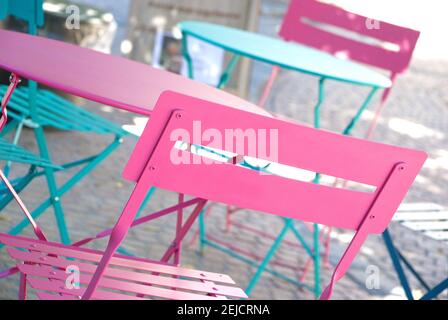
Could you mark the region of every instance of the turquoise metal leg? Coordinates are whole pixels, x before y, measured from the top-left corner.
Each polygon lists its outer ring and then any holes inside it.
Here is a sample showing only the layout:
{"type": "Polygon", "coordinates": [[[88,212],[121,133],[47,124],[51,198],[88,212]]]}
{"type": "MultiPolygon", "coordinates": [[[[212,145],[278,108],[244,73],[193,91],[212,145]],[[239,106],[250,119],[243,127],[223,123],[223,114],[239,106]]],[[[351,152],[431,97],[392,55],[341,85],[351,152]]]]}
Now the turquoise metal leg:
{"type": "Polygon", "coordinates": [[[184,33],[183,32],[182,41],[182,52],[183,56],[187,63],[188,72],[188,76],[190,79],[194,79],[194,71],[193,66],[192,59],[189,53],[188,46],[188,35],[184,33]]]}
{"type": "Polygon", "coordinates": [[[422,277],[406,259],[395,246],[389,231],[387,229],[383,234],[383,239],[385,243],[401,285],[403,288],[405,293],[408,300],[414,300],[414,298],[410,284],[403,267],[401,261],[424,288],[425,288],[427,292],[420,300],[430,300],[435,298],[446,289],[448,288],[448,278],[432,288],[426,283],[422,277]]]}
{"type": "Polygon", "coordinates": [[[448,279],[446,279],[437,285],[421,298],[421,300],[430,300],[435,298],[439,295],[445,290],[448,289],[448,279]]]}
{"type": "Polygon", "coordinates": [[[202,256],[204,253],[204,249],[207,242],[206,236],[205,221],[206,208],[204,208],[200,214],[199,217],[199,251],[202,256]]]}
{"type": "MultiPolygon", "coordinates": [[[[320,271],[321,259],[320,254],[319,229],[319,225],[315,224],[313,226],[313,243],[314,251],[312,255],[309,255],[313,258],[314,266],[314,293],[316,298],[320,297],[321,292],[320,275],[320,271]]],[[[325,87],[324,87],[326,79],[324,78],[319,78],[318,97],[318,101],[314,109],[314,127],[319,130],[321,126],[321,108],[325,99],[325,87]]],[[[320,173],[317,173],[313,182],[314,183],[319,185],[321,176],[320,173]]]]}
{"type": "Polygon", "coordinates": [[[245,291],[247,295],[251,294],[255,286],[262,274],[265,270],[269,262],[275,254],[287,233],[291,228],[294,222],[292,219],[285,219],[285,225],[277,238],[274,242],[272,246],[259,266],[256,272],[250,281],[245,291]]]}
{"type": "MultiPolygon", "coordinates": [[[[14,145],[18,145],[19,140],[22,132],[23,126],[24,125],[23,122],[19,122],[21,123],[18,123],[16,131],[12,144],[14,145]]],[[[5,176],[8,177],[11,169],[12,163],[11,161],[8,161],[5,166],[3,171],[4,171],[5,176]]]]}
{"type": "Polygon", "coordinates": [[[222,89],[227,85],[231,78],[232,73],[233,71],[240,59],[240,56],[236,55],[233,55],[226,68],[222,74],[218,86],[217,84],[217,88],[222,89]]]}
{"type": "MultiPolygon", "coordinates": [[[[29,171],[27,175],[19,179],[20,180],[13,183],[12,183],[16,192],[19,194],[23,191],[34,178],[35,177],[35,173],[36,167],[32,166],[29,171]]],[[[6,194],[1,198],[0,205],[0,212],[14,199],[11,193],[10,193],[8,189],[5,190],[6,194]]]]}
{"type": "Polygon", "coordinates": [[[310,257],[313,257],[314,254],[310,247],[303,237],[302,235],[297,229],[295,225],[294,223],[291,229],[295,236],[299,241],[302,246],[310,257]]]}
{"type": "MultiPolygon", "coordinates": [[[[251,259],[243,255],[224,246],[218,244],[212,241],[206,240],[206,244],[214,249],[219,250],[230,256],[235,258],[255,268],[259,268],[259,262],[251,259]]],[[[281,273],[267,267],[266,267],[264,271],[271,274],[276,277],[286,282],[311,291],[314,289],[308,285],[286,276],[281,273]]]]}
{"type": "Polygon", "coordinates": [[[157,188],[153,187],[148,191],[146,197],[142,203],[142,204],[137,214],[135,219],[138,219],[140,216],[142,212],[153,196],[157,188]]]}
{"type": "MultiPolygon", "coordinates": [[[[60,197],[61,197],[70,190],[80,181],[86,176],[103,161],[122,143],[122,139],[117,137],[114,142],[109,145],[106,149],[96,156],[85,166],[76,174],[72,177],[63,185],[59,188],[58,192],[60,197]]],[[[34,219],[37,220],[43,212],[49,208],[52,204],[51,198],[48,198],[35,209],[31,214],[34,219]]],[[[8,234],[13,235],[17,235],[21,233],[29,224],[28,219],[23,219],[21,222],[11,229],[9,230],[8,234]]],[[[4,245],[0,245],[1,249],[4,245]]]]}
{"type": "MultiPolygon", "coordinates": [[[[70,244],[70,239],[61,203],[61,195],[59,194],[53,168],[45,168],[44,170],[50,196],[50,200],[53,207],[61,241],[64,244],[70,244]]],[[[29,90],[28,101],[31,115],[31,119],[37,123],[39,123],[39,118],[36,104],[38,87],[37,83],[33,81],[29,81],[28,86],[29,90]]],[[[42,127],[40,126],[34,128],[34,132],[40,156],[46,160],[51,161],[44,131],[42,127]]]]}
{"type": "Polygon", "coordinates": [[[393,243],[392,239],[388,230],[383,233],[383,239],[385,243],[390,256],[394,267],[398,275],[401,284],[408,300],[414,300],[413,294],[403,268],[400,261],[399,256],[395,247],[393,243]]]}
{"type": "Polygon", "coordinates": [[[314,108],[314,127],[316,128],[320,128],[321,110],[321,108],[325,98],[324,83],[325,85],[325,78],[321,78],[319,79],[318,96],[318,101],[314,108]]]}
{"type": "Polygon", "coordinates": [[[375,87],[371,90],[371,91],[366,99],[355,115],[352,119],[348,126],[347,126],[343,132],[344,135],[351,135],[352,131],[356,125],[359,121],[364,111],[368,108],[372,101],[372,100],[379,88],[375,87]]]}
{"type": "MultiPolygon", "coordinates": [[[[0,138],[2,138],[9,134],[12,131],[16,128],[17,124],[17,122],[15,121],[10,121],[4,128],[0,133],[0,138]]],[[[11,120],[10,114],[11,113],[8,113],[8,118],[9,116],[11,120]]]]}
{"type": "MultiPolygon", "coordinates": [[[[238,62],[239,62],[240,56],[236,55],[233,55],[226,68],[222,74],[218,83],[217,88],[222,89],[227,85],[231,78],[232,73],[238,62]]],[[[188,49],[188,35],[184,33],[182,39],[182,54],[184,58],[187,63],[188,72],[188,76],[190,79],[194,79],[194,68],[192,59],[188,49]]]]}
{"type": "MultiPolygon", "coordinates": [[[[51,168],[45,168],[45,176],[46,178],[51,201],[54,211],[60,235],[61,242],[67,245],[71,243],[67,227],[65,220],[63,209],[61,203],[61,196],[58,190],[54,174],[54,170],[51,168]]],[[[34,129],[36,139],[40,153],[40,156],[45,159],[51,161],[48,149],[44,132],[41,126],[38,128],[34,129]]]]}

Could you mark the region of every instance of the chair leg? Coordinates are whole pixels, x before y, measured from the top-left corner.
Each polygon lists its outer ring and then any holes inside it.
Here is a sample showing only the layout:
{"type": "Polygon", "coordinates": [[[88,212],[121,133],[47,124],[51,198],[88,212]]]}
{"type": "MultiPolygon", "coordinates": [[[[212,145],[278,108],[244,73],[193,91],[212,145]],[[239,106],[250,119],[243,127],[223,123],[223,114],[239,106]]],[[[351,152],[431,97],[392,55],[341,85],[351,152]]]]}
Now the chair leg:
{"type": "Polygon", "coordinates": [[[6,136],[12,131],[16,128],[17,124],[17,122],[13,120],[10,120],[3,129],[0,133],[0,138],[2,138],[6,136]]]}
{"type": "Polygon", "coordinates": [[[401,264],[399,256],[395,247],[392,239],[388,230],[383,233],[383,239],[386,245],[386,247],[390,256],[394,267],[397,273],[399,280],[408,300],[414,300],[413,294],[411,289],[407,278],[403,268],[401,264]]]}
{"type": "Polygon", "coordinates": [[[364,229],[357,231],[347,248],[335,269],[330,283],[324,290],[319,300],[330,300],[333,290],[335,284],[344,276],[366,239],[368,234],[364,229]]]}
{"type": "Polygon", "coordinates": [[[321,258],[320,253],[320,237],[319,226],[318,224],[314,224],[314,228],[313,232],[314,254],[313,258],[314,262],[314,279],[315,283],[314,292],[316,299],[320,296],[321,292],[320,279],[320,267],[321,263],[320,262],[321,258]]]}
{"type": "Polygon", "coordinates": [[[206,231],[205,216],[208,209],[203,209],[199,216],[199,252],[202,256],[204,253],[204,251],[207,239],[206,238],[206,231]]]}
{"type": "Polygon", "coordinates": [[[123,241],[128,232],[130,227],[146,196],[149,188],[149,179],[144,175],[137,184],[128,201],[121,215],[113,229],[107,247],[101,260],[82,298],[84,300],[91,299],[98,285],[100,280],[106,269],[111,259],[123,241]]]}
{"type": "MultiPolygon", "coordinates": [[[[180,208],[177,213],[176,235],[176,238],[179,238],[182,231],[183,219],[183,208],[180,208]]],[[[174,254],[174,265],[179,266],[180,264],[182,251],[182,241],[180,241],[176,243],[176,250],[174,254]]],[[[184,202],[184,196],[183,194],[179,194],[178,203],[180,204],[184,202]]]]}
{"type": "Polygon", "coordinates": [[[18,299],[21,300],[26,300],[27,286],[27,281],[26,274],[22,273],[20,273],[20,277],[19,292],[18,299]]]}
{"type": "MultiPolygon", "coordinates": [[[[60,197],[59,191],[57,186],[53,168],[45,168],[45,174],[48,186],[51,201],[54,211],[62,243],[67,245],[71,243],[65,219],[60,197]]],[[[40,153],[40,156],[45,159],[51,161],[49,152],[46,140],[44,131],[42,127],[39,127],[34,129],[36,139],[40,153]]]]}
{"type": "Polygon", "coordinates": [[[160,261],[167,263],[175,253],[178,246],[183,240],[193,224],[202,211],[207,202],[206,200],[201,200],[196,206],[186,221],[184,225],[182,225],[174,240],[171,245],[166,251],[160,261]]]}
{"type": "MultiPolygon", "coordinates": [[[[36,169],[33,165],[28,172],[28,174],[21,178],[19,178],[18,182],[14,183],[14,188],[19,195],[31,182],[35,176],[35,173],[36,169]]],[[[12,202],[14,198],[12,194],[9,192],[2,196],[2,197],[0,201],[0,211],[1,211],[12,202]]],[[[0,246],[0,250],[2,248],[1,244],[0,246]]]]}
{"type": "MultiPolygon", "coordinates": [[[[138,219],[141,215],[144,209],[147,205],[148,203],[151,199],[157,189],[154,187],[152,187],[147,194],[135,218],[136,219],[138,219]]],[[[122,247],[119,247],[117,250],[118,253],[129,256],[133,256],[133,253],[122,247]]]]}
{"type": "Polygon", "coordinates": [[[421,300],[430,300],[435,298],[445,290],[448,289],[448,279],[446,279],[436,286],[422,297],[421,300]]]}
{"type": "MultiPolygon", "coordinates": [[[[121,138],[115,137],[117,138],[100,153],[94,157],[77,173],[73,176],[59,188],[58,192],[61,197],[66,193],[72,189],[77,183],[83,179],[93,170],[99,165],[121,144],[121,138]]],[[[33,218],[36,219],[46,211],[52,204],[52,197],[48,198],[35,209],[32,213],[33,218]]],[[[29,224],[28,219],[23,219],[20,223],[15,226],[8,231],[8,234],[13,235],[17,235],[21,233],[29,224]]],[[[2,247],[0,244],[0,248],[2,247]]]]}
{"type": "Polygon", "coordinates": [[[377,87],[373,87],[371,91],[357,112],[343,132],[343,135],[351,135],[352,132],[356,125],[359,121],[361,117],[364,112],[370,105],[376,93],[379,89],[377,87]]]}
{"type": "Polygon", "coordinates": [[[268,264],[277,251],[279,247],[287,233],[293,225],[294,220],[290,219],[286,219],[285,225],[277,238],[271,247],[263,260],[259,266],[256,272],[250,281],[245,291],[247,295],[251,294],[255,286],[262,274],[265,270],[268,264]]]}

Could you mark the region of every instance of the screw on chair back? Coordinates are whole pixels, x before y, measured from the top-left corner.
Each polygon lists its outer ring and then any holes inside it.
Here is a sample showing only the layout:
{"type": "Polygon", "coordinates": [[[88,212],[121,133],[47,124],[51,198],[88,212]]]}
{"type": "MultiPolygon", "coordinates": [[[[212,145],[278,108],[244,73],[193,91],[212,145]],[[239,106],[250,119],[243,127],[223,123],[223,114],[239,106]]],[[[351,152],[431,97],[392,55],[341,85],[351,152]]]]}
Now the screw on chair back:
{"type": "Polygon", "coordinates": [[[162,95],[146,128],[135,149],[133,154],[124,171],[125,178],[161,188],[213,201],[315,223],[357,231],[335,272],[331,284],[323,294],[324,299],[330,297],[334,283],[342,277],[368,234],[383,232],[420,170],[427,156],[422,152],[348,137],[268,117],[242,111],[170,92],[162,95]],[[252,157],[376,187],[374,192],[343,189],[300,181],[284,177],[264,174],[238,165],[244,157],[252,157]],[[191,151],[191,147],[199,145],[236,154],[232,161],[208,161],[191,151]],[[190,146],[186,148],[174,147],[179,140],[190,146]]]}
{"type": "MultiPolygon", "coordinates": [[[[289,7],[283,21],[279,35],[287,41],[292,41],[325,51],[334,55],[362,63],[388,71],[392,82],[396,79],[397,75],[403,73],[409,66],[420,32],[353,13],[331,4],[324,3],[314,0],[291,0],[289,7]]],[[[367,139],[371,136],[378,122],[380,115],[391,90],[391,87],[384,91],[381,101],[367,134],[367,139]]]]}
{"type": "Polygon", "coordinates": [[[37,27],[41,27],[44,23],[44,19],[43,0],[0,0],[0,20],[2,20],[9,16],[13,16],[23,21],[28,23],[29,33],[32,34],[37,34],[37,27]]]}

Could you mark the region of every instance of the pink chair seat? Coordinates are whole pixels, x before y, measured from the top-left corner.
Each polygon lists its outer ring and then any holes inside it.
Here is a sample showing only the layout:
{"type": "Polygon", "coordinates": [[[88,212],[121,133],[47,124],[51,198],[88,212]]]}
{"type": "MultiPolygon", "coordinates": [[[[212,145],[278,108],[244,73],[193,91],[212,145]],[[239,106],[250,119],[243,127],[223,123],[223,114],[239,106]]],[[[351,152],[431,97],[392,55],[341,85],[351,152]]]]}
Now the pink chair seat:
{"type": "MultiPolygon", "coordinates": [[[[225,275],[176,267],[158,262],[116,255],[112,259],[92,298],[99,300],[120,300],[145,299],[210,300],[233,298],[248,298],[242,289],[234,287],[234,282],[229,276],[225,275]]],[[[80,248],[66,246],[54,243],[0,234],[0,242],[6,245],[9,255],[18,262],[17,267],[26,278],[28,284],[35,290],[38,297],[44,300],[75,300],[80,299],[96,270],[97,266],[104,252],[80,248]],[[80,284],[79,289],[70,289],[66,284],[66,280],[71,275],[65,272],[71,267],[76,265],[80,272],[79,280],[80,284]]]]}

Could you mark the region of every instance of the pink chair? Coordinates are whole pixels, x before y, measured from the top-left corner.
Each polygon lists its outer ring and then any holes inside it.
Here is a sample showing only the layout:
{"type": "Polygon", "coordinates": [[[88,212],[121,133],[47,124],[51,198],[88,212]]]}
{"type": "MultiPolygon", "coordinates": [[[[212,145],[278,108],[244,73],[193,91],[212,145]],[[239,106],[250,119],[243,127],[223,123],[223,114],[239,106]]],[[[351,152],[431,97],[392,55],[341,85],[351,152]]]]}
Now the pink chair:
{"type": "MultiPolygon", "coordinates": [[[[362,63],[388,72],[393,85],[394,84],[398,75],[404,73],[408,68],[419,37],[420,32],[353,13],[331,4],[327,4],[314,0],[291,0],[278,35],[287,41],[291,41],[318,49],[340,57],[362,63]],[[350,32],[345,36],[329,29],[329,27],[350,32]],[[355,33],[357,38],[349,35],[355,33]]],[[[365,139],[371,139],[391,91],[392,85],[384,91],[374,116],[365,135],[365,139]]],[[[263,103],[265,103],[274,80],[278,74],[278,70],[273,70],[271,77],[263,95],[263,103]]],[[[326,243],[326,260],[328,260],[330,227],[329,227],[326,243]]]]}
{"type": "MultiPolygon", "coordinates": [[[[389,72],[392,82],[396,81],[396,76],[406,71],[409,66],[420,32],[388,23],[376,20],[347,11],[339,7],[314,0],[291,0],[278,35],[287,41],[291,41],[318,49],[340,57],[372,66],[389,72]],[[344,30],[347,35],[341,35],[340,30],[344,30]],[[333,27],[334,31],[330,31],[329,27],[333,27]],[[354,32],[357,37],[353,37],[354,32]],[[339,29],[338,33],[335,28],[339,29]]],[[[367,138],[371,136],[376,126],[392,87],[384,91],[379,107],[368,131],[367,138]]],[[[259,105],[265,105],[269,92],[278,73],[278,68],[274,68],[259,105]]]]}
{"type": "Polygon", "coordinates": [[[244,297],[244,292],[229,286],[231,280],[226,276],[182,269],[164,264],[114,255],[130,228],[142,220],[133,221],[148,189],[153,186],[196,197],[184,203],[194,202],[197,206],[180,230],[162,259],[165,263],[174,255],[187,232],[208,200],[272,214],[357,231],[337,267],[330,283],[321,298],[329,299],[334,285],[345,273],[368,235],[383,232],[421,168],[426,158],[423,152],[356,139],[248,112],[171,92],[164,92],[158,101],[151,118],[124,171],[124,178],[136,182],[136,186],[117,223],[111,232],[106,252],[102,252],[55,244],[40,240],[33,240],[1,234],[0,241],[8,246],[9,254],[20,263],[16,266],[21,272],[21,298],[25,297],[26,282],[39,291],[40,298],[59,299],[72,298],[121,299],[135,297],[111,291],[118,290],[137,294],[141,297],[152,296],[174,298],[200,298],[244,297]],[[373,193],[329,187],[272,175],[261,175],[256,171],[240,166],[246,156],[272,161],[276,158],[279,163],[377,187],[373,193]],[[192,146],[204,146],[235,154],[229,161],[208,159],[193,152],[192,146]],[[64,270],[68,265],[79,267],[81,284],[88,287],[69,290],[64,286],[66,277],[64,270]],[[234,144],[235,136],[245,132],[256,138],[234,144]],[[202,282],[196,282],[169,278],[173,276],[188,277],[202,282]],[[199,290],[209,295],[193,295],[182,290],[199,290]],[[184,148],[178,146],[179,142],[190,147],[184,148]],[[259,151],[264,145],[269,152],[259,151]],[[198,137],[198,125],[201,133],[198,137]]]}

